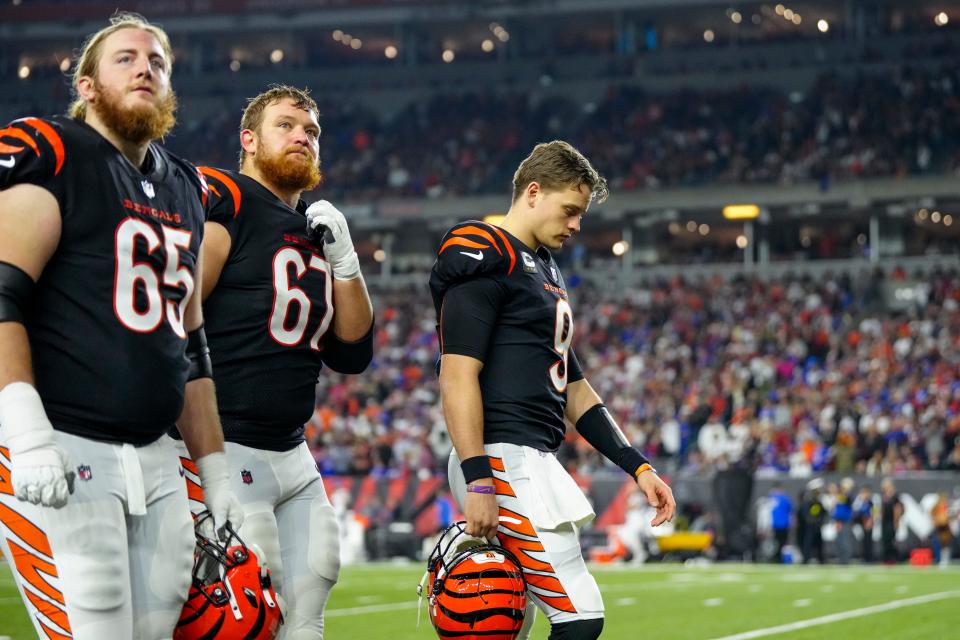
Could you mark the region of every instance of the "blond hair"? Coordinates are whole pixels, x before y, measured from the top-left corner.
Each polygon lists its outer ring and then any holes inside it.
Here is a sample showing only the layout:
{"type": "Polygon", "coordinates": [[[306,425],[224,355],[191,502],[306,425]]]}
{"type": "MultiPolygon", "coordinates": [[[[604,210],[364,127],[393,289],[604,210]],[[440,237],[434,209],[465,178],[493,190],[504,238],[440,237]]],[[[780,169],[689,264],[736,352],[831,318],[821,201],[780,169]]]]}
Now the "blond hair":
{"type": "MultiPolygon", "coordinates": [[[[270,85],[267,90],[248,100],[241,119],[240,131],[249,130],[259,133],[263,120],[263,115],[266,107],[278,103],[284,99],[290,99],[296,108],[315,113],[319,119],[319,110],[308,89],[301,89],[287,85],[276,84],[270,85]]],[[[247,154],[241,147],[239,158],[239,163],[241,170],[247,154]]]]}
{"type": "Polygon", "coordinates": [[[570,188],[579,188],[584,184],[591,190],[591,201],[601,202],[605,201],[609,193],[606,179],[597,172],[586,157],[570,144],[560,140],[555,140],[548,143],[541,143],[536,146],[528,157],[522,161],[514,175],[513,184],[513,202],[520,197],[531,182],[538,182],[543,189],[554,190],[570,188]]]}
{"type": "Polygon", "coordinates": [[[86,117],[87,103],[79,94],[78,83],[81,77],[96,77],[104,42],[112,34],[123,29],[141,29],[150,33],[157,39],[167,60],[165,72],[169,78],[172,72],[174,57],[169,38],[163,29],[150,23],[141,15],[129,12],[118,12],[110,18],[110,24],[90,36],[84,43],[77,58],[77,63],[72,74],[72,83],[74,97],[67,114],[76,119],[82,120],[86,117]]]}

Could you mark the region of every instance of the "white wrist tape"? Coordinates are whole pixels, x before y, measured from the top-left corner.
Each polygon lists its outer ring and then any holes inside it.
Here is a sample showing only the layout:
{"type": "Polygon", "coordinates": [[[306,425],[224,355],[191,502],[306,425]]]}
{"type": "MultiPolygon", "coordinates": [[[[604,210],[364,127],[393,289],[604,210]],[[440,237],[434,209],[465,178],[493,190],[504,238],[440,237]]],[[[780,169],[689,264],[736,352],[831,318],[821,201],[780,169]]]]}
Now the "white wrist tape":
{"type": "Polygon", "coordinates": [[[206,455],[195,461],[203,490],[214,492],[227,484],[229,480],[229,474],[225,452],[217,451],[206,455]]]}
{"type": "Polygon", "coordinates": [[[19,381],[8,384],[0,392],[0,426],[3,430],[6,442],[12,456],[31,451],[54,443],[54,429],[46,414],[40,397],[36,389],[28,383],[19,381]]]}

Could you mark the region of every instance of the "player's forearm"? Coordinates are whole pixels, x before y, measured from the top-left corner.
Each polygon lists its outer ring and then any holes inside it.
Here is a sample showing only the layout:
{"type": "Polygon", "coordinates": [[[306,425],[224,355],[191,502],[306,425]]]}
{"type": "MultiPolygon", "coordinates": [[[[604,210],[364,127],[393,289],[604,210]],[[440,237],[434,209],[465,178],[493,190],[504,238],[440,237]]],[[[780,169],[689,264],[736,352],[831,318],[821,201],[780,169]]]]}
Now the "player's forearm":
{"type": "Polygon", "coordinates": [[[565,416],[571,424],[576,425],[579,419],[590,409],[594,406],[602,403],[602,400],[585,378],[568,384],[567,393],[567,400],[565,408],[565,416]]]}
{"type": "Polygon", "coordinates": [[[333,324],[334,333],[341,340],[347,342],[354,342],[363,338],[369,332],[373,319],[373,308],[362,275],[350,280],[333,280],[333,294],[335,314],[333,324]]]}
{"type": "Polygon", "coordinates": [[[483,430],[483,404],[478,378],[463,375],[445,374],[441,368],[440,380],[444,415],[448,431],[460,461],[484,455],[483,430]]]}
{"type": "Polygon", "coordinates": [[[193,460],[198,460],[202,457],[211,453],[224,450],[224,441],[215,396],[213,380],[209,378],[199,378],[186,383],[184,407],[177,423],[177,427],[193,460]]]}
{"type": "Polygon", "coordinates": [[[24,325],[16,322],[2,322],[0,326],[0,390],[11,383],[19,381],[34,384],[29,343],[24,325]]]}

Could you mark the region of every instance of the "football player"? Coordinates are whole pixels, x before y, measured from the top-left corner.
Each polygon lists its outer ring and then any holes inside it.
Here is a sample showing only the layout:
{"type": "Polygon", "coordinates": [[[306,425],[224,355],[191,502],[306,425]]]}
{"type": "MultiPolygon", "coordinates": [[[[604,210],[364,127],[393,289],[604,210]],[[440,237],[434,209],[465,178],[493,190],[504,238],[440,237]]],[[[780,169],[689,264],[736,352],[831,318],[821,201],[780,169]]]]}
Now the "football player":
{"type": "Polygon", "coordinates": [[[591,505],[554,456],[565,434],[566,418],[592,446],[635,478],[650,504],[657,508],[654,527],[673,518],[675,505],[672,493],[641,453],[631,446],[583,374],[573,349],[574,316],[564,280],[551,254],[578,231],[591,202],[605,200],[607,184],[585,157],[565,141],[538,144],[515,172],[512,204],[500,227],[472,221],[456,225],[444,236],[429,282],[437,314],[441,350],[440,381],[445,419],[454,446],[449,467],[450,488],[464,509],[468,534],[499,540],[523,564],[530,598],[551,620],[551,639],[596,639],[602,630],[604,610],[600,593],[582,558],[577,530],[594,516],[591,505]]]}
{"type": "MultiPolygon", "coordinates": [[[[345,217],[325,199],[306,207],[300,196],[320,183],[318,107],[306,91],[286,86],[275,86],[250,100],[241,120],[239,171],[201,167],[211,189],[204,243],[203,293],[205,318],[233,488],[246,510],[241,538],[260,547],[288,609],[280,637],[300,640],[323,638],[323,609],[339,574],[339,528],[319,472],[304,438],[304,425],[315,411],[315,386],[323,364],[340,373],[356,374],[364,371],[372,358],[373,312],[345,217]]],[[[184,460],[188,481],[193,479],[189,460],[184,460]]]]}
{"type": "Polygon", "coordinates": [[[4,550],[38,635],[45,638],[170,638],[187,595],[194,549],[193,529],[175,443],[165,434],[176,423],[207,486],[206,500],[219,528],[242,522],[242,510],[229,487],[198,297],[206,185],[195,168],[154,143],[174,125],[175,96],[169,84],[173,59],[167,34],[138,16],[121,13],[83,45],[74,76],[75,99],[69,117],[23,118],[0,130],[0,445],[0,516],[4,550]]]}

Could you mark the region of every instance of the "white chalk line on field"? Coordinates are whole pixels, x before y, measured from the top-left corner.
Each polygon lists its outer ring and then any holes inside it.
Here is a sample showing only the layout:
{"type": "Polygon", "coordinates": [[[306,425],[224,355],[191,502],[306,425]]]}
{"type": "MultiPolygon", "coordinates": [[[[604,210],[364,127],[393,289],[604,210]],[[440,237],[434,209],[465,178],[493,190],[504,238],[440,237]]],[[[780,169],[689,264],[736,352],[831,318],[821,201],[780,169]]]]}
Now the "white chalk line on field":
{"type": "Polygon", "coordinates": [[[883,604],[846,611],[772,627],[763,628],[713,639],[714,640],[749,640],[788,632],[874,614],[906,607],[938,601],[956,597],[960,597],[960,591],[947,591],[888,602],[883,604]]]}

